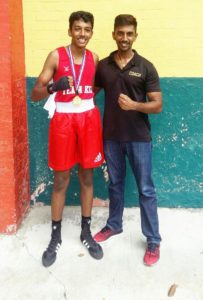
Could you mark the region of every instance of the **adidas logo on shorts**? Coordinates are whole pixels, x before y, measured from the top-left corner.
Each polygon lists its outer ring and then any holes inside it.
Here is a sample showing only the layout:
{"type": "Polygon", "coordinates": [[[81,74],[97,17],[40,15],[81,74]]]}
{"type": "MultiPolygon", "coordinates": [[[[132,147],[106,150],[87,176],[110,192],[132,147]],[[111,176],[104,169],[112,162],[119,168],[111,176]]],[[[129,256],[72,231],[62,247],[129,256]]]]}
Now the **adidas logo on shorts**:
{"type": "Polygon", "coordinates": [[[96,157],[94,161],[94,162],[98,162],[102,160],[102,156],[100,152],[99,153],[96,157]]]}

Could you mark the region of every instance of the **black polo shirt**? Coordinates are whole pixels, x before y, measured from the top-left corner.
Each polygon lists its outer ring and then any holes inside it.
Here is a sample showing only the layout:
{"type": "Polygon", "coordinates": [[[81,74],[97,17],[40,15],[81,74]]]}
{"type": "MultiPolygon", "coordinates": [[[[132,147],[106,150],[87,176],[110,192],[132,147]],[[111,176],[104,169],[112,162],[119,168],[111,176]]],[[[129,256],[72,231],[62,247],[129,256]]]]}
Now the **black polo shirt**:
{"type": "Polygon", "coordinates": [[[141,56],[134,50],[134,56],[122,71],[114,60],[114,55],[116,51],[111,53],[110,56],[100,61],[96,73],[95,84],[96,86],[104,89],[105,95],[105,101],[103,125],[103,135],[105,140],[113,140],[125,142],[136,141],[150,141],[151,139],[149,118],[147,114],[142,113],[135,111],[128,111],[122,110],[118,104],[118,98],[120,93],[126,94],[133,100],[141,102],[147,102],[146,95],[149,92],[155,92],[160,91],[159,76],[153,64],[141,56]]]}

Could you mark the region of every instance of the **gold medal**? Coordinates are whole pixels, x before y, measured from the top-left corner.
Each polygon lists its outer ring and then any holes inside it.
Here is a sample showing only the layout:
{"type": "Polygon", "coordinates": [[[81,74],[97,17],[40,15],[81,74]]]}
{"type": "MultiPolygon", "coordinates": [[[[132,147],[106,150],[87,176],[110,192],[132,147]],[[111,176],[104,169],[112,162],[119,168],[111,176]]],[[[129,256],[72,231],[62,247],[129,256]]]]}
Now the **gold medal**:
{"type": "Polygon", "coordinates": [[[78,77],[79,78],[76,78],[76,74],[74,64],[73,57],[71,52],[71,48],[69,45],[68,50],[68,52],[70,60],[71,69],[73,77],[75,89],[75,95],[73,99],[73,105],[77,106],[81,105],[82,101],[82,99],[80,98],[78,90],[80,89],[80,84],[81,80],[85,65],[86,55],[86,49],[84,52],[82,57],[82,61],[79,72],[78,77]]]}
{"type": "Polygon", "coordinates": [[[80,95],[76,95],[73,99],[73,104],[77,106],[81,104],[82,100],[79,96],[80,95]]]}

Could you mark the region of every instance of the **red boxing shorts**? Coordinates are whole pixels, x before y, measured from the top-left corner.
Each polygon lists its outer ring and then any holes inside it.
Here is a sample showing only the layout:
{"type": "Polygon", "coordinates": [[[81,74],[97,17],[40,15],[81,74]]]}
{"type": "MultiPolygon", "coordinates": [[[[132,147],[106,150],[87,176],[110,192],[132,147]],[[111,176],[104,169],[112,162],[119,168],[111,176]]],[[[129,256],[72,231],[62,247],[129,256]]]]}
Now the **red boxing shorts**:
{"type": "Polygon", "coordinates": [[[56,112],[50,122],[49,137],[49,148],[48,163],[49,167],[57,171],[61,171],[69,169],[78,163],[84,168],[93,168],[97,167],[103,163],[104,159],[102,137],[102,128],[101,124],[100,113],[96,106],[92,109],[81,113],[60,113],[56,112]]]}

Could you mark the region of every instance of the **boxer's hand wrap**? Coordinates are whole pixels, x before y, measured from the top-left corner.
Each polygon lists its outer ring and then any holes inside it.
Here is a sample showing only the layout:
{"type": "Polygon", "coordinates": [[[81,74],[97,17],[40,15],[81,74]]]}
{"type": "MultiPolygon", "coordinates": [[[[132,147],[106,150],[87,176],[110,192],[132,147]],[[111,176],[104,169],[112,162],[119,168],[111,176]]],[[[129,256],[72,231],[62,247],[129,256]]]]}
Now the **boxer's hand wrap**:
{"type": "Polygon", "coordinates": [[[61,90],[61,91],[66,90],[70,88],[70,83],[69,85],[68,77],[66,76],[61,77],[58,81],[57,81],[53,83],[47,85],[47,90],[49,94],[53,94],[53,93],[58,91],[61,90]]]}

